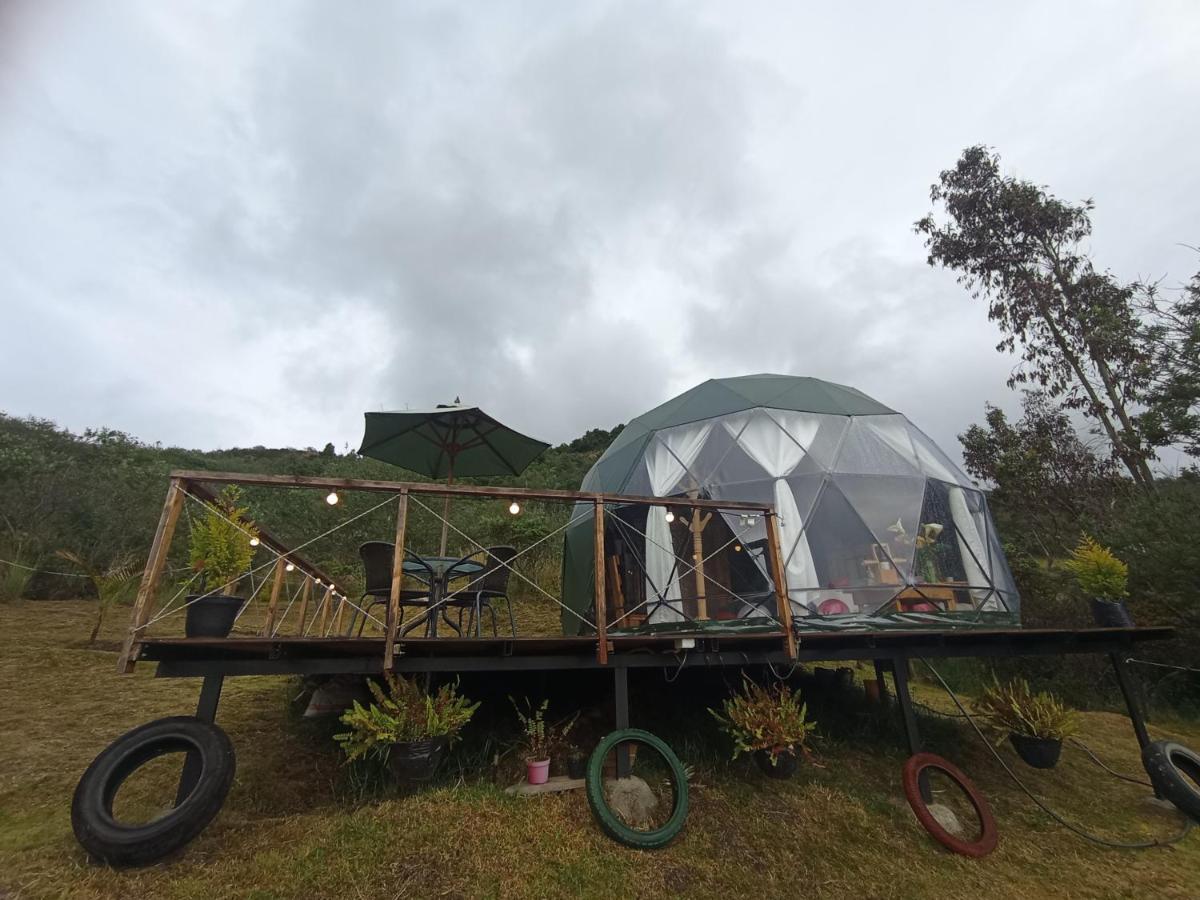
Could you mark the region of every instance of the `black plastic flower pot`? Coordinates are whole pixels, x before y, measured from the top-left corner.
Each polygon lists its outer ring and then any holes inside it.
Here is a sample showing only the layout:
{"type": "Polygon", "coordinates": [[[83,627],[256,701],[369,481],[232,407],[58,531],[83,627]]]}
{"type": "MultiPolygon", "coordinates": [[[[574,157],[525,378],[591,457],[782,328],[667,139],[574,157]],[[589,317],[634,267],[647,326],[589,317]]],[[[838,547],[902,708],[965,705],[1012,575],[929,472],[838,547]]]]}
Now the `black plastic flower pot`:
{"type": "Polygon", "coordinates": [[[1010,740],[1019,757],[1031,767],[1041,769],[1050,769],[1055,767],[1060,757],[1062,746],[1062,741],[1057,739],[1039,738],[1011,733],[1010,740]]]}
{"type": "Polygon", "coordinates": [[[417,783],[429,780],[435,773],[449,744],[449,739],[445,735],[417,741],[393,744],[388,757],[389,767],[397,780],[403,783],[417,783]]]}
{"type": "Polygon", "coordinates": [[[1111,601],[1099,598],[1092,598],[1090,602],[1093,618],[1098,627],[1133,627],[1134,623],[1124,601],[1111,601]]]}
{"type": "Polygon", "coordinates": [[[586,756],[578,755],[568,757],[567,762],[567,773],[569,778],[574,779],[583,779],[586,775],[586,769],[588,760],[586,756]]]}
{"type": "Polygon", "coordinates": [[[793,751],[787,750],[777,754],[773,764],[770,751],[763,749],[754,752],[754,759],[759,769],[768,777],[781,780],[791,778],[798,768],[797,757],[793,751]]]}
{"type": "Polygon", "coordinates": [[[188,638],[206,637],[219,638],[227,637],[242,606],[246,602],[241,598],[223,595],[189,595],[187,599],[188,605],[186,609],[185,633],[188,638]]]}

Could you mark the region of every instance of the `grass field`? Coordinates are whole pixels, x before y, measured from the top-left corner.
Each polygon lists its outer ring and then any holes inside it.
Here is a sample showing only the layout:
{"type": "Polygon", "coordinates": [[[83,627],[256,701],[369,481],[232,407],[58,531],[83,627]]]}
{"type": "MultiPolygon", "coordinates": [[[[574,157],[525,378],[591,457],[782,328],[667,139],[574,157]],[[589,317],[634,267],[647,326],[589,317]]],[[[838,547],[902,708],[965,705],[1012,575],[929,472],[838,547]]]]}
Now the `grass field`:
{"type": "MultiPolygon", "coordinates": [[[[962,897],[1195,897],[1200,895],[1200,831],[1174,847],[1140,851],[1105,850],[1079,840],[1046,818],[1023,797],[963,725],[922,716],[928,746],[964,767],[992,803],[1001,834],[998,852],[979,862],[945,853],[920,829],[903,799],[898,774],[904,755],[894,735],[832,721],[815,748],[815,758],[791,782],[767,782],[749,763],[725,763],[687,739],[674,743],[696,768],[688,826],[674,845],[652,854],[628,850],[606,839],[593,824],[582,793],[528,799],[507,797],[488,775],[452,777],[414,796],[382,796],[357,792],[321,731],[298,721],[290,703],[297,683],[287,679],[232,679],[227,682],[218,719],[238,751],[238,776],[224,809],[207,831],[176,859],[142,870],[116,871],[89,863],[71,835],[68,807],[76,779],[94,756],[118,734],[149,719],[193,711],[199,684],[191,680],[155,680],[150,665],[127,677],[116,676],[114,652],[78,648],[95,612],[92,603],[0,603],[0,897],[361,897],[732,896],[957,898],[962,897]]],[[[1147,790],[1115,780],[1069,748],[1057,770],[1047,773],[1017,768],[1029,785],[1064,814],[1109,837],[1141,839],[1177,832],[1180,818],[1147,802],[1147,790]]],[[[1112,712],[1085,714],[1082,737],[1115,769],[1141,772],[1128,720],[1112,712]]],[[[1200,724],[1156,722],[1153,733],[1200,746],[1200,724]]],[[[634,696],[634,719],[653,728],[659,712],[634,696]]],[[[125,623],[126,610],[116,610],[102,637],[116,641],[125,623]]],[[[949,708],[934,688],[916,686],[925,702],[949,708]]],[[[146,785],[174,776],[165,770],[147,774],[146,785]]],[[[711,727],[697,719],[697,735],[711,727]]]]}

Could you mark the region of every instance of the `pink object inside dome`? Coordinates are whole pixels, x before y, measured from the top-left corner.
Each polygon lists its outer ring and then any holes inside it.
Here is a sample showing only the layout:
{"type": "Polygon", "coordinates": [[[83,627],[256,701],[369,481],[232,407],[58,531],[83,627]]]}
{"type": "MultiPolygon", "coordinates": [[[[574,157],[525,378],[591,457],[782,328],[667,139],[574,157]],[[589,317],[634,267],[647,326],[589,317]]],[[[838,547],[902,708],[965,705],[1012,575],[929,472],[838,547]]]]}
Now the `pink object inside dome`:
{"type": "Polygon", "coordinates": [[[843,615],[850,611],[846,603],[839,599],[835,598],[829,598],[820,603],[818,607],[818,614],[823,616],[836,615],[843,615]]]}

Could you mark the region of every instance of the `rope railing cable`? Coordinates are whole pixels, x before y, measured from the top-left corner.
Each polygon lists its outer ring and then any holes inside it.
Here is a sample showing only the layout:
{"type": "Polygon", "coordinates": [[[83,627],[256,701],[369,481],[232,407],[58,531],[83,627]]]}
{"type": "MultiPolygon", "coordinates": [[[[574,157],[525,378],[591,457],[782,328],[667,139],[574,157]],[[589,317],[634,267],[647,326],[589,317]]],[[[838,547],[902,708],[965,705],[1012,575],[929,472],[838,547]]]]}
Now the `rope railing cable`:
{"type": "Polygon", "coordinates": [[[929,669],[980,739],[1013,782],[1045,813],[1061,825],[1085,840],[1103,846],[1120,849],[1146,849],[1171,845],[1180,841],[1190,833],[1195,823],[1189,818],[1179,833],[1167,839],[1136,842],[1124,842],[1111,840],[1094,835],[1064,818],[1033,793],[1019,778],[987,738],[944,679],[928,661],[921,657],[916,657],[929,669]]]}
{"type": "MultiPolygon", "coordinates": [[[[582,616],[531,580],[505,563],[510,572],[564,609],[568,611],[587,626],[595,627],[595,623],[582,616]]],[[[424,503],[414,495],[410,495],[410,500],[429,512],[437,519],[444,523],[458,535],[465,539],[476,549],[486,550],[486,548],[424,503]]],[[[568,521],[545,537],[547,538],[563,530],[573,523],[586,517],[591,511],[581,513],[568,521]]]]}
{"type": "Polygon", "coordinates": [[[1125,660],[1126,663],[1130,663],[1160,668],[1189,672],[1196,674],[1200,674],[1200,668],[1190,667],[1138,659],[1130,657],[1125,660]]]}
{"type": "Polygon", "coordinates": [[[298,598],[304,587],[304,581],[303,578],[292,594],[290,599],[282,615],[275,624],[271,632],[272,637],[277,635],[293,605],[298,598]]]}
{"type": "MultiPolygon", "coordinates": [[[[686,570],[675,575],[672,581],[679,581],[699,568],[702,563],[709,560],[729,546],[741,540],[748,529],[747,525],[742,531],[708,555],[690,565],[684,560],[686,570]]],[[[757,609],[768,619],[782,628],[782,624],[762,607],[755,604],[731,590],[705,573],[700,573],[705,580],[727,592],[741,602],[757,609]]],[[[631,523],[622,521],[622,526],[644,538],[664,552],[670,554],[677,562],[682,560],[672,548],[667,548],[631,523]]],[[[641,603],[627,611],[610,625],[614,626],[627,617],[652,601],[648,598],[641,603]]]]}

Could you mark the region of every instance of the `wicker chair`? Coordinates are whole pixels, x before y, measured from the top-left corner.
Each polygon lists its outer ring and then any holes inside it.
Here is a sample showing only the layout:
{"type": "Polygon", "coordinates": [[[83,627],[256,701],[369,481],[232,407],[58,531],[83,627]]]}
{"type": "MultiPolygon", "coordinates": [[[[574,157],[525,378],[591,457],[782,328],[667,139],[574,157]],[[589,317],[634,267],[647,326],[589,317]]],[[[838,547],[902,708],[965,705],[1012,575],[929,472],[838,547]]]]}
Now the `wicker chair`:
{"type": "Polygon", "coordinates": [[[508,584],[511,570],[507,564],[516,556],[515,548],[508,546],[497,546],[482,550],[464,557],[448,569],[448,578],[456,578],[454,568],[465,561],[478,562],[480,556],[484,558],[484,569],[473,574],[457,576],[469,579],[466,588],[454,592],[448,597],[446,606],[459,609],[459,630],[461,634],[469,633],[473,626],[476,638],[480,636],[482,613],[486,609],[491,615],[494,636],[498,636],[497,616],[491,601],[502,599],[506,602],[512,637],[516,636],[515,620],[511,600],[508,595],[508,584]],[[464,632],[461,627],[463,611],[469,612],[467,627],[464,632]]]}
{"type": "MultiPolygon", "coordinates": [[[[394,543],[379,541],[370,541],[362,544],[358,550],[364,566],[365,588],[360,602],[363,612],[360,618],[357,608],[352,616],[347,636],[353,635],[357,619],[357,635],[361,637],[370,610],[377,605],[389,604],[395,553],[394,543]]],[[[429,590],[402,590],[400,594],[400,621],[398,625],[403,622],[406,607],[427,608],[429,601],[429,590]]]]}

